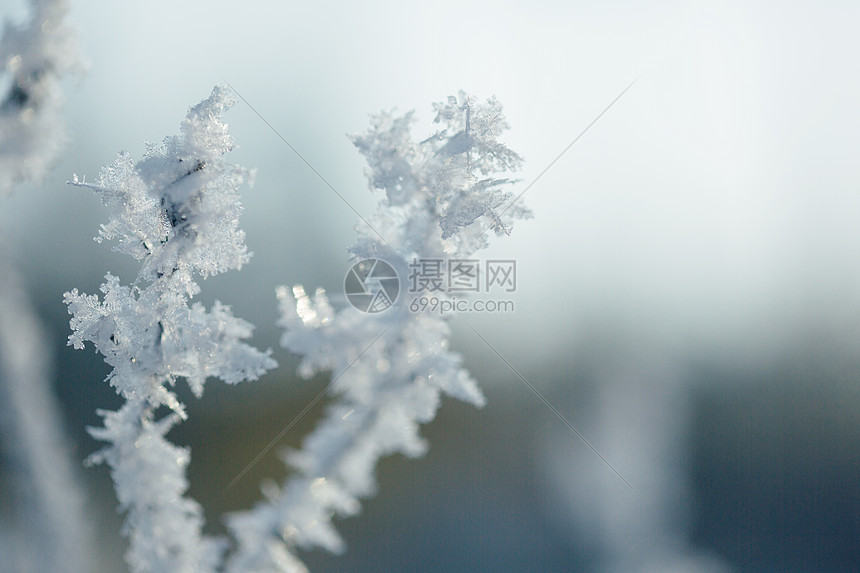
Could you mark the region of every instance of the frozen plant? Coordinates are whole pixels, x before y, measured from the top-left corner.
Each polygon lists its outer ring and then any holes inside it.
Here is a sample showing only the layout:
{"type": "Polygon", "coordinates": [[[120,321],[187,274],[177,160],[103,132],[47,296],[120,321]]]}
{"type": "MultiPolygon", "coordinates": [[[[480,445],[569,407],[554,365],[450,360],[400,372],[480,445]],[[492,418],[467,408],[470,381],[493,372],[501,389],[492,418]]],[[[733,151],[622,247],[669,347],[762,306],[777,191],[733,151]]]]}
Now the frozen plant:
{"type": "Polygon", "coordinates": [[[95,558],[90,518],[84,510],[85,498],[78,476],[79,461],[74,458],[64,427],[61,409],[52,392],[52,355],[46,330],[33,307],[25,284],[0,236],[0,435],[2,442],[5,498],[9,503],[9,519],[0,524],[0,551],[4,570],[26,573],[49,571],[92,571],[95,558]]]}
{"type": "Polygon", "coordinates": [[[0,550],[4,567],[20,573],[48,571],[91,571],[94,562],[92,534],[89,517],[84,510],[85,498],[78,474],[79,462],[73,457],[60,406],[52,392],[53,354],[49,349],[49,337],[28,295],[27,285],[12,260],[11,249],[0,235],[0,433],[3,454],[4,496],[8,502],[8,519],[0,523],[0,550]]]}
{"type": "Polygon", "coordinates": [[[127,560],[133,572],[198,573],[217,570],[223,543],[202,533],[203,517],[200,505],[184,495],[188,486],[185,474],[190,452],[169,442],[164,435],[187,414],[172,388],[179,378],[185,379],[196,397],[201,397],[207,377],[216,377],[230,384],[255,379],[276,365],[268,352],[261,352],[241,341],[252,334],[252,325],[233,316],[229,308],[216,302],[210,310],[190,301],[200,290],[196,279],[241,267],[250,257],[237,221],[241,210],[237,189],[251,176],[248,170],[223,159],[234,145],[221,114],[235,102],[232,94],[219,85],[208,98],[189,110],[179,136],[167,137],[161,145],[150,145],[142,161],[134,163],[129,155],[122,152],[114,163],[102,170],[95,184],[73,183],[93,190],[113,211],[109,224],[103,225],[98,240],[116,240],[115,248],[143,263],[134,284],[124,285],[110,273],[101,287],[103,298],[71,291],[64,296],[72,317],[69,344],[80,350],[89,340],[113,369],[107,380],[126,401],[117,411],[100,411],[105,425],[88,431],[109,445],[89,458],[89,462],[109,464],[121,507],[126,513],[125,533],[131,538],[127,560]]]}
{"type": "Polygon", "coordinates": [[[0,192],[20,182],[37,179],[42,176],[64,143],[64,137],[60,112],[62,97],[58,84],[61,78],[70,72],[82,69],[72,30],[63,22],[68,8],[65,0],[30,0],[31,19],[21,25],[6,21],[0,41],[0,61],[8,73],[10,82],[0,104],[0,192]]]}
{"type": "MultiPolygon", "coordinates": [[[[0,552],[5,569],[21,572],[92,570],[94,559],[91,532],[84,510],[84,497],[62,424],[62,415],[51,389],[52,357],[46,346],[46,332],[27,294],[27,286],[13,263],[15,247],[0,233],[0,428],[8,514],[0,525],[0,552]]],[[[0,96],[0,196],[17,184],[41,177],[63,144],[59,78],[79,65],[71,31],[64,21],[66,6],[65,1],[30,1],[30,19],[22,24],[5,23],[0,41],[0,61],[7,72],[1,75],[5,88],[0,96]]]]}
{"type": "MultiPolygon", "coordinates": [[[[306,569],[294,552],[318,546],[338,553],[345,545],[332,523],[333,515],[350,516],[360,511],[359,499],[373,494],[376,486],[374,470],[380,456],[399,453],[412,457],[422,456],[427,446],[419,434],[419,425],[433,420],[443,393],[482,407],[484,398],[477,384],[461,366],[461,357],[448,349],[450,329],[445,317],[411,312],[404,301],[379,314],[366,314],[349,306],[335,313],[321,288],[311,299],[299,285],[290,293],[283,287],[279,289],[283,346],[303,356],[299,374],[305,377],[324,370],[333,373],[330,388],[334,401],[317,427],[304,441],[301,450],[288,453],[285,459],[295,470],[281,487],[268,487],[265,500],[250,511],[232,515],[227,523],[240,545],[227,564],[230,572],[298,572],[306,569]]],[[[513,220],[530,215],[527,209],[517,206],[504,174],[518,169],[522,159],[497,139],[507,126],[499,103],[493,98],[482,104],[462,93],[434,106],[439,131],[417,143],[411,137],[412,112],[400,117],[385,112],[373,117],[371,130],[351,139],[369,163],[368,177],[372,187],[386,191],[375,216],[358,228],[359,238],[349,251],[355,260],[381,259],[392,265],[400,277],[407,277],[413,259],[466,258],[487,244],[487,230],[509,234],[513,220]]]]}

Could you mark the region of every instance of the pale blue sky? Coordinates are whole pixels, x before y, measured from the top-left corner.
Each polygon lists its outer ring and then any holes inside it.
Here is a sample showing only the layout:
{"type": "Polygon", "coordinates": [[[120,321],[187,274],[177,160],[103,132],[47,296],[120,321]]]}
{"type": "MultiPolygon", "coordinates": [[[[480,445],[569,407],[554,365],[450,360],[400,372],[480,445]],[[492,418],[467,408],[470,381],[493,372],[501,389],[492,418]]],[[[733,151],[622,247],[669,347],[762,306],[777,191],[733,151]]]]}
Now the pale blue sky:
{"type": "MultiPolygon", "coordinates": [[[[523,197],[537,217],[494,246],[493,253],[521,260],[518,322],[543,324],[547,333],[607,312],[649,323],[661,316],[686,336],[733,337],[752,314],[766,323],[833,311],[834,300],[858,303],[858,174],[860,81],[854,69],[860,8],[853,4],[706,2],[593,3],[511,2],[414,4],[398,2],[330,3],[233,2],[85,2],[73,2],[71,17],[90,65],[89,73],[67,88],[71,145],[44,186],[19,191],[2,217],[3,225],[70,288],[86,269],[98,278],[111,260],[107,248],[89,242],[105,212],[92,195],[60,185],[74,172],[91,177],[122,148],[140,154],[144,143],[174,133],[187,107],[205,97],[214,83],[227,80],[365,216],[373,211],[376,199],[367,191],[362,160],[343,134],[365,129],[368,113],[394,107],[419,112],[418,137],[429,128],[430,104],[462,88],[484,97],[494,93],[503,103],[512,128],[505,139],[526,158],[520,189],[534,178],[635,77],[639,82],[523,197]],[[34,220],[45,220],[64,237],[46,232],[34,220]]],[[[228,116],[239,147],[235,160],[258,169],[258,185],[246,195],[244,223],[256,261],[241,273],[220,279],[225,286],[249,283],[260,298],[284,281],[337,288],[356,216],[242,103],[228,116]]]]}

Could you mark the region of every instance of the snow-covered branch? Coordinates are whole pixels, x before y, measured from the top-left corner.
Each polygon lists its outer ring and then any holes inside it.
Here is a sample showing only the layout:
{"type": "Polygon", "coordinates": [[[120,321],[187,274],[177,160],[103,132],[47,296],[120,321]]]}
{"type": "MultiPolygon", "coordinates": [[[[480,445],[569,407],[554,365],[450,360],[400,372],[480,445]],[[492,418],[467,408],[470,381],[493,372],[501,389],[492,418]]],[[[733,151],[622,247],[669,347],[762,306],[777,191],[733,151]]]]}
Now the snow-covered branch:
{"type": "Polygon", "coordinates": [[[60,110],[63,98],[58,85],[61,78],[82,68],[73,33],[64,21],[68,4],[63,0],[31,0],[31,19],[21,24],[6,22],[0,42],[0,60],[11,78],[6,93],[0,97],[0,192],[20,182],[37,179],[42,176],[65,142],[65,138],[60,110]]]}
{"type": "Polygon", "coordinates": [[[189,300],[200,291],[196,278],[240,268],[250,257],[237,221],[241,210],[237,189],[251,176],[249,171],[222,158],[234,145],[221,115],[236,101],[228,89],[216,86],[210,97],[190,109],[178,136],[167,137],[162,144],[150,146],[144,158],[135,164],[128,154],[122,154],[90,185],[74,180],[73,184],[93,189],[114,212],[96,240],[116,240],[115,249],[143,262],[136,281],[128,287],[110,273],[101,287],[103,298],[71,291],[64,296],[72,317],[69,344],[81,349],[90,341],[114,369],[107,380],[127,402],[116,412],[101,411],[105,427],[89,429],[93,436],[110,444],[89,459],[93,462],[105,462],[110,466],[121,507],[128,512],[126,530],[132,543],[126,559],[134,572],[199,572],[216,570],[223,544],[202,534],[203,516],[199,504],[183,496],[188,486],[185,474],[190,452],[167,441],[164,434],[187,414],[172,389],[178,377],[186,380],[196,397],[202,394],[207,377],[216,377],[230,384],[255,379],[276,365],[267,352],[261,352],[241,341],[252,334],[252,325],[233,316],[229,308],[216,302],[211,310],[189,300]]]}
{"type": "Polygon", "coordinates": [[[4,493],[12,503],[11,527],[0,534],[14,536],[3,555],[4,567],[23,573],[49,571],[91,571],[96,559],[91,516],[84,511],[85,498],[78,474],[79,463],[67,438],[62,412],[52,392],[53,353],[49,351],[49,338],[30,301],[23,280],[11,261],[5,241],[0,236],[0,435],[3,439],[4,465],[8,479],[8,488],[4,493]]]}
{"type": "MultiPolygon", "coordinates": [[[[26,285],[12,261],[14,250],[8,238],[0,235],[0,435],[5,456],[11,527],[0,527],[4,567],[21,572],[91,570],[96,559],[89,518],[84,511],[84,497],[65,433],[61,411],[52,393],[51,380],[53,357],[47,347],[45,330],[28,296],[26,285]]],[[[0,76],[8,84],[0,98],[0,194],[17,184],[41,177],[64,143],[60,105],[62,98],[59,87],[59,77],[80,66],[71,30],[65,23],[66,3],[61,0],[30,1],[30,19],[22,24],[5,23],[0,40],[0,59],[7,73],[0,76]]]]}
{"type": "MultiPolygon", "coordinates": [[[[368,314],[349,306],[335,313],[322,289],[311,299],[300,285],[289,291],[282,287],[278,291],[284,331],[282,345],[304,357],[299,371],[304,377],[320,371],[331,371],[334,401],[318,426],[305,440],[300,451],[289,453],[286,459],[296,470],[281,488],[265,492],[268,499],[249,512],[234,514],[227,523],[240,545],[227,564],[229,572],[296,572],[305,570],[294,551],[319,546],[338,553],[345,545],[331,522],[333,515],[350,516],[360,511],[359,499],[375,493],[375,467],[380,456],[398,453],[417,458],[427,450],[418,428],[434,418],[443,393],[482,406],[485,400],[475,382],[461,366],[461,357],[448,349],[450,330],[447,321],[438,315],[412,313],[403,300],[382,313],[368,314]]],[[[359,238],[350,251],[355,260],[380,259],[392,266],[399,277],[406,277],[413,259],[466,258],[487,244],[487,229],[509,234],[513,220],[530,215],[526,209],[513,204],[514,195],[505,189],[510,180],[498,175],[517,169],[522,159],[496,139],[507,126],[495,98],[481,104],[462,92],[434,106],[440,130],[421,142],[414,142],[410,133],[412,114],[396,117],[384,112],[374,117],[370,131],[352,138],[355,145],[368,161],[370,185],[387,193],[374,217],[358,228],[359,238]]]]}

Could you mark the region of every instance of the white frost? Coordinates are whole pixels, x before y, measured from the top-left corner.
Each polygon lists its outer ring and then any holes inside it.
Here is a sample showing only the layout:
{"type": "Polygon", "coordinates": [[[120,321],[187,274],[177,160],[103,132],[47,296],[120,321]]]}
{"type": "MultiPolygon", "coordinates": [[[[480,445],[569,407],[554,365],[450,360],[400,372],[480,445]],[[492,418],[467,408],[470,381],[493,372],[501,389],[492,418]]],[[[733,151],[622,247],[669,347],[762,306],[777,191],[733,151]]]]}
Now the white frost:
{"type": "Polygon", "coordinates": [[[31,19],[21,25],[6,21],[0,41],[0,65],[4,66],[10,80],[6,93],[0,96],[0,192],[18,183],[41,178],[66,141],[60,112],[63,99],[59,89],[60,78],[82,68],[71,29],[64,23],[67,7],[65,0],[31,0],[31,19]]]}
{"type": "Polygon", "coordinates": [[[72,317],[69,344],[81,349],[90,341],[113,368],[108,380],[127,401],[117,412],[103,411],[104,428],[90,428],[91,435],[110,444],[89,458],[93,462],[105,462],[110,466],[121,507],[127,514],[125,531],[132,541],[126,559],[134,572],[204,572],[217,570],[223,546],[219,541],[202,535],[202,510],[196,502],[183,496],[188,486],[185,475],[190,453],[169,443],[164,436],[170,427],[185,417],[184,408],[171,388],[177,379],[185,379],[196,396],[202,395],[206,379],[213,376],[231,384],[255,379],[276,365],[268,352],[261,352],[242,342],[252,334],[253,325],[233,316],[228,306],[217,303],[209,310],[189,300],[200,291],[196,278],[239,268],[250,258],[237,222],[241,207],[237,188],[250,176],[246,169],[226,162],[223,157],[234,145],[221,115],[235,100],[226,88],[216,87],[209,98],[189,110],[179,136],[169,137],[159,146],[151,146],[143,159],[135,164],[126,153],[102,171],[95,184],[72,183],[93,189],[113,211],[110,221],[103,227],[99,238],[117,241],[115,248],[143,262],[135,284],[126,286],[110,273],[101,288],[102,298],[71,291],[64,296],[72,317]],[[161,405],[173,411],[159,417],[161,405]]]}
{"type": "MultiPolygon", "coordinates": [[[[443,393],[482,407],[485,400],[476,383],[461,366],[461,357],[448,349],[449,325],[442,316],[410,313],[405,304],[396,305],[381,314],[366,315],[351,307],[334,313],[322,289],[311,299],[299,285],[291,293],[282,286],[277,293],[281,309],[282,346],[302,356],[299,372],[305,377],[324,370],[333,373],[330,391],[336,398],[315,430],[305,439],[301,449],[284,457],[296,471],[281,488],[267,492],[267,499],[251,511],[233,515],[227,523],[240,545],[228,562],[228,572],[300,572],[305,568],[294,555],[296,548],[322,547],[335,553],[344,550],[344,543],[331,521],[334,516],[352,516],[360,510],[360,499],[376,492],[375,466],[381,456],[400,453],[410,457],[422,456],[428,447],[420,435],[420,425],[434,419],[443,393]]],[[[408,264],[415,258],[465,257],[486,245],[486,230],[507,231],[515,218],[529,215],[524,208],[510,207],[514,196],[502,188],[511,181],[493,175],[518,168],[521,159],[496,139],[506,125],[495,98],[481,105],[463,93],[435,106],[437,122],[444,128],[420,143],[411,139],[412,113],[398,118],[384,112],[373,118],[371,130],[352,139],[369,163],[368,182],[386,193],[378,212],[368,221],[375,231],[360,225],[359,239],[349,252],[357,259],[380,258],[394,266],[400,277],[408,276],[408,264]]]]}

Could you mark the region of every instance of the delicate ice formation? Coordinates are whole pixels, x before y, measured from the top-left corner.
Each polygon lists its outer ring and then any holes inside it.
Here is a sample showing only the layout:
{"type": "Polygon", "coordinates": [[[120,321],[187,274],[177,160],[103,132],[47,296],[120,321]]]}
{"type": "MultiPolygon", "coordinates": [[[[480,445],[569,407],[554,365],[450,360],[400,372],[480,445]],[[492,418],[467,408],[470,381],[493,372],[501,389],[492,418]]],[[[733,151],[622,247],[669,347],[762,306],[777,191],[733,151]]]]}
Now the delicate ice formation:
{"type": "MultiPolygon", "coordinates": [[[[337,399],[318,426],[305,440],[300,451],[289,453],[285,460],[297,470],[280,489],[267,490],[267,500],[249,512],[232,515],[228,524],[240,546],[228,562],[228,572],[300,572],[306,569],[293,553],[295,548],[323,547],[334,552],[343,550],[344,543],[332,524],[332,517],[353,515],[360,510],[359,499],[375,493],[375,465],[381,456],[398,453],[413,457],[422,456],[427,446],[419,434],[419,426],[434,419],[442,393],[482,406],[485,399],[474,381],[461,366],[461,357],[448,349],[449,324],[437,315],[412,313],[401,303],[380,314],[365,314],[349,306],[335,313],[321,289],[311,299],[299,285],[291,293],[283,287],[278,290],[284,333],[281,345],[304,357],[299,370],[304,377],[322,371],[332,371],[330,391],[337,399]]],[[[409,263],[415,258],[465,257],[486,245],[486,229],[507,233],[514,219],[529,216],[528,210],[512,204],[514,196],[503,188],[511,181],[494,175],[517,169],[522,159],[496,139],[506,125],[495,98],[481,105],[463,93],[434,106],[441,130],[419,143],[411,140],[412,113],[397,118],[385,112],[374,117],[369,131],[352,139],[369,164],[368,180],[387,194],[375,216],[359,229],[359,241],[349,250],[356,259],[379,257],[395,267],[400,277],[407,277],[409,263]]]]}
{"type": "Polygon", "coordinates": [[[22,24],[5,23],[0,44],[0,65],[4,65],[10,81],[4,95],[0,95],[0,192],[18,183],[40,178],[62,147],[65,139],[60,111],[62,99],[58,84],[62,77],[81,67],[80,61],[71,30],[64,22],[68,4],[62,0],[31,0],[31,20],[22,24]]]}
{"type": "Polygon", "coordinates": [[[201,396],[206,378],[215,376],[230,384],[255,379],[276,365],[269,355],[241,342],[252,334],[252,325],[232,315],[229,308],[217,302],[210,310],[189,300],[200,291],[196,278],[239,268],[250,258],[237,220],[241,209],[237,189],[250,175],[248,171],[222,158],[234,146],[221,114],[235,102],[226,88],[216,87],[209,98],[190,109],[179,134],[148,150],[144,158],[135,164],[126,153],[102,171],[94,186],[74,181],[75,185],[92,188],[113,211],[110,222],[103,226],[98,240],[116,240],[115,249],[143,261],[136,282],[128,287],[109,273],[102,287],[103,298],[71,291],[64,296],[72,317],[69,344],[81,349],[90,341],[114,369],[107,379],[127,401],[117,412],[99,411],[105,421],[104,428],[90,428],[91,435],[110,444],[89,460],[109,464],[122,508],[128,512],[125,532],[132,538],[127,559],[133,571],[203,572],[216,570],[223,545],[202,534],[203,516],[199,504],[183,496],[188,486],[185,475],[189,452],[170,443],[163,436],[186,412],[171,388],[179,377],[186,380],[196,396],[201,396]],[[162,405],[173,411],[160,415],[162,405]]]}

